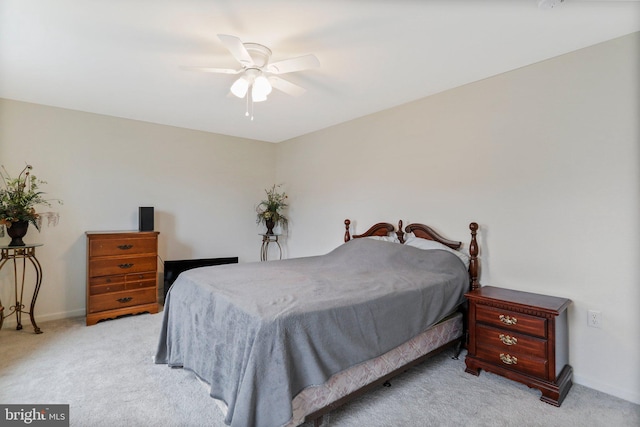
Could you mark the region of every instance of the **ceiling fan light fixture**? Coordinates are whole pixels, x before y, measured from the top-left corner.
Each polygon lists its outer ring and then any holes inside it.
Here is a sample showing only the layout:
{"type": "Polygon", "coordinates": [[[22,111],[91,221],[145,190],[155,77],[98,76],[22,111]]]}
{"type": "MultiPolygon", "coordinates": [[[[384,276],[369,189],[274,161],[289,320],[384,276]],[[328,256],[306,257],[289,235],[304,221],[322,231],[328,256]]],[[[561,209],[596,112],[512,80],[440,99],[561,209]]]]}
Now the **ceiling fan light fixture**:
{"type": "Polygon", "coordinates": [[[252,88],[251,98],[252,102],[262,102],[267,100],[267,95],[263,92],[256,88],[255,83],[252,88]]]}
{"type": "Polygon", "coordinates": [[[230,90],[233,94],[239,98],[244,98],[244,97],[247,93],[249,87],[249,83],[244,76],[242,76],[234,82],[230,89],[230,90]]]}
{"type": "Polygon", "coordinates": [[[267,96],[272,92],[272,87],[268,80],[265,76],[261,75],[256,77],[253,83],[252,88],[252,97],[254,102],[258,102],[266,100],[267,96]]]}

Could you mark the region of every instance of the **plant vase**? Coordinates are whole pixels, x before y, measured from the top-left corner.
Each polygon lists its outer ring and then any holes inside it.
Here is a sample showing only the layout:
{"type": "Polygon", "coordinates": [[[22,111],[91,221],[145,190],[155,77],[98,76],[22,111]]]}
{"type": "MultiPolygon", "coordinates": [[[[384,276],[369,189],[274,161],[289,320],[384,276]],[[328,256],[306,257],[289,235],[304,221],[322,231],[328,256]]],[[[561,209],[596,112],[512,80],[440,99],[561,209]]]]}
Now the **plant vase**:
{"type": "Polygon", "coordinates": [[[267,228],[267,233],[265,234],[272,235],[274,234],[273,229],[275,226],[275,221],[271,219],[268,219],[264,221],[267,228]]]}
{"type": "Polygon", "coordinates": [[[10,227],[7,227],[7,233],[12,239],[8,246],[26,246],[22,239],[26,234],[28,229],[29,223],[28,221],[18,221],[12,223],[10,227]]]}

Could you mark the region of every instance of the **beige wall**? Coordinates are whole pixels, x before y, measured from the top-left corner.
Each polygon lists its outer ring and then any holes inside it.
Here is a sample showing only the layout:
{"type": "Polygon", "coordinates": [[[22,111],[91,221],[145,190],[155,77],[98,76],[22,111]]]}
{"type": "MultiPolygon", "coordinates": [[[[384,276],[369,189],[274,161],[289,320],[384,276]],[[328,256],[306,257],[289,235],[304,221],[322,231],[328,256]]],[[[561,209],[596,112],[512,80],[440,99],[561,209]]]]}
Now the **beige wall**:
{"type": "Polygon", "coordinates": [[[379,221],[430,223],[447,236],[468,242],[468,222],[479,221],[482,265],[482,283],[572,298],[570,317],[570,358],[577,382],[640,403],[640,368],[638,363],[640,327],[637,305],[640,300],[640,247],[638,217],[640,205],[639,92],[640,36],[634,34],[343,124],[278,144],[277,180],[286,184],[291,196],[289,250],[291,257],[325,253],[341,242],[344,218],[354,220],[356,233],[379,221]],[[587,309],[601,310],[603,319],[602,329],[587,328],[587,309]]]}
{"type": "MultiPolygon", "coordinates": [[[[138,206],[155,206],[155,230],[160,231],[159,254],[163,260],[236,256],[242,261],[257,261],[259,257],[259,229],[255,222],[255,205],[264,195],[264,188],[274,181],[275,150],[273,144],[31,104],[0,99],[0,163],[16,174],[26,161],[33,165],[35,175],[49,183],[42,188],[51,196],[62,199],[65,204],[51,208],[61,213],[58,227],[43,227],[41,234],[31,227],[24,241],[45,243],[36,251],[44,270],[44,280],[37,306],[37,319],[42,320],[85,314],[86,243],[84,233],[88,230],[136,230],[138,226],[138,206]]],[[[0,298],[5,302],[11,300],[9,268],[0,272],[0,298]]],[[[6,236],[0,242],[6,245],[9,240],[6,236]]],[[[15,317],[6,322],[15,324],[15,317]]]]}

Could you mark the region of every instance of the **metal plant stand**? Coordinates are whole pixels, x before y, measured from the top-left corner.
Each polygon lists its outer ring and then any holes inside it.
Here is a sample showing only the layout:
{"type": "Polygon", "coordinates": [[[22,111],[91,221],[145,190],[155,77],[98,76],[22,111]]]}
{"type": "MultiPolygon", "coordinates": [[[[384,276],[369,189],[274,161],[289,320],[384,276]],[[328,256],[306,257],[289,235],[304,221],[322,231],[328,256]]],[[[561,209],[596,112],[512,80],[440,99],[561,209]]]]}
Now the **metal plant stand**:
{"type": "Polygon", "coordinates": [[[278,240],[280,235],[278,234],[270,234],[261,234],[262,238],[261,255],[261,261],[268,261],[268,247],[270,243],[275,243],[278,249],[279,253],[279,259],[282,259],[282,248],[278,240]]]}
{"type": "Polygon", "coordinates": [[[34,315],[35,306],[42,281],[42,268],[35,254],[35,248],[43,245],[41,244],[27,244],[23,246],[0,246],[0,271],[10,261],[12,261],[14,273],[14,286],[15,304],[9,307],[9,313],[4,315],[5,308],[0,300],[0,327],[1,329],[5,318],[15,314],[17,322],[16,330],[22,330],[22,314],[29,314],[31,323],[36,334],[42,333],[41,329],[37,326],[34,315]],[[29,310],[25,311],[24,296],[24,289],[27,266],[27,259],[31,264],[35,271],[35,286],[29,310]]]}

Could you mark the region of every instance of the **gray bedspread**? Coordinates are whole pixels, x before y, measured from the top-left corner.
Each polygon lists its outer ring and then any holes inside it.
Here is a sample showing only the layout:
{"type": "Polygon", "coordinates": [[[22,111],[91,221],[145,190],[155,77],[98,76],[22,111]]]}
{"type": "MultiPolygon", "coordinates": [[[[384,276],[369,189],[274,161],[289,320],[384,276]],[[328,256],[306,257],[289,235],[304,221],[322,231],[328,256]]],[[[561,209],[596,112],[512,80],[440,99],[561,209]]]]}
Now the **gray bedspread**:
{"type": "Polygon", "coordinates": [[[191,370],[210,385],[210,396],[224,401],[229,406],[225,422],[235,427],[263,426],[270,427],[280,426],[291,420],[291,399],[305,387],[321,384],[335,373],[378,356],[403,343],[442,319],[463,301],[469,278],[463,263],[453,254],[439,250],[423,250],[398,244],[370,239],[355,239],[322,256],[277,261],[198,268],[182,273],[172,287],[165,302],[164,319],[155,362],[191,370]]]}

